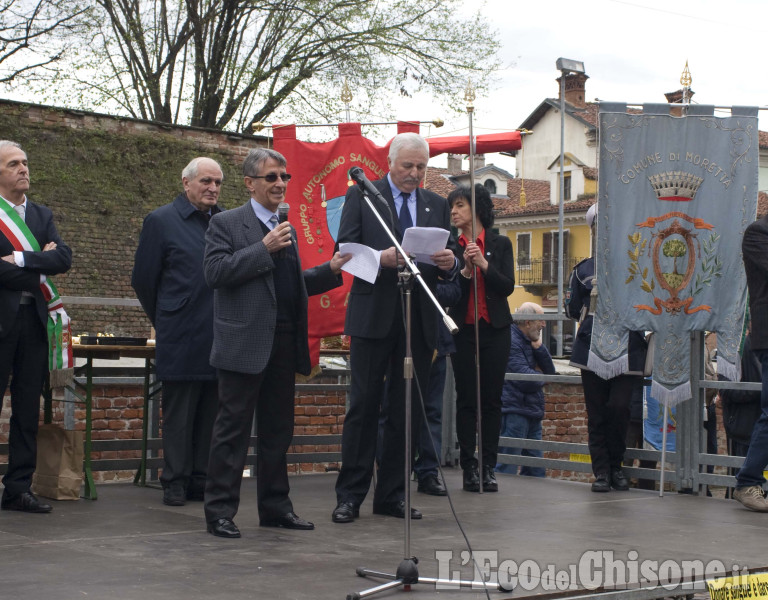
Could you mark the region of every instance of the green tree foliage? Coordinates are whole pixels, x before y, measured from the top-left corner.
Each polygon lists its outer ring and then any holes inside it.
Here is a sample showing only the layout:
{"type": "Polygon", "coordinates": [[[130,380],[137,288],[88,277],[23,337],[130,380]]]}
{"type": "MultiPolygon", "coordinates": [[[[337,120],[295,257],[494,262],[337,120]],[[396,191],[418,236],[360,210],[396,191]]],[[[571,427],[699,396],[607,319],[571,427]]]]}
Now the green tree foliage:
{"type": "Polygon", "coordinates": [[[479,15],[463,20],[459,16],[464,0],[93,0],[87,23],[91,34],[68,68],[59,70],[42,84],[58,103],[81,108],[98,108],[155,121],[249,132],[252,124],[269,119],[332,119],[342,105],[337,95],[345,76],[353,90],[357,109],[389,112],[399,96],[427,90],[440,100],[460,101],[460,91],[470,76],[480,84],[496,65],[497,38],[479,15]]]}
{"type": "Polygon", "coordinates": [[[80,2],[75,0],[0,0],[0,83],[9,84],[17,78],[40,68],[49,66],[62,59],[67,49],[67,44],[61,44],[53,40],[78,30],[78,18],[85,12],[80,2]]]}

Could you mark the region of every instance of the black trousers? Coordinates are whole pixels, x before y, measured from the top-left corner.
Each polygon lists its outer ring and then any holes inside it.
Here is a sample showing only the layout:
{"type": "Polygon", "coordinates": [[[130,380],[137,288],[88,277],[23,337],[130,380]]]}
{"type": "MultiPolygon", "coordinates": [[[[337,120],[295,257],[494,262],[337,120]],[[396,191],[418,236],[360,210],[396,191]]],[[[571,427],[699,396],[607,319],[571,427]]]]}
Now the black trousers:
{"type": "Polygon", "coordinates": [[[162,399],[162,433],[164,464],[160,480],[164,488],[177,485],[186,489],[203,490],[205,486],[213,424],[216,417],[218,405],[218,384],[217,380],[205,381],[176,381],[164,380],[163,384],[162,399]]]}
{"type": "MultiPolygon", "coordinates": [[[[482,464],[494,468],[497,462],[501,420],[501,394],[510,350],[511,340],[509,327],[493,328],[484,321],[480,321],[478,331],[481,429],[482,439],[482,464]]],[[[475,450],[477,443],[477,382],[475,355],[476,355],[474,325],[465,324],[455,338],[456,353],[451,356],[456,386],[456,429],[460,452],[460,466],[465,469],[476,466],[475,450]]]]}
{"type": "MultiPolygon", "coordinates": [[[[626,448],[638,449],[642,449],[644,445],[643,420],[639,421],[629,421],[627,429],[626,442],[626,448]]],[[[655,481],[638,477],[638,488],[651,490],[655,489],[655,481]]],[[[639,460],[639,468],[656,469],[657,465],[656,461],[646,460],[639,460]]],[[[634,461],[629,462],[623,461],[626,466],[633,466],[634,461]]]]}
{"type": "Polygon", "coordinates": [[[592,463],[592,470],[595,475],[609,474],[611,470],[621,467],[626,447],[626,437],[630,414],[630,401],[634,387],[643,383],[640,376],[622,375],[606,380],[587,370],[581,370],[581,375],[588,420],[588,442],[592,463]]]}
{"type": "Polygon", "coordinates": [[[8,469],[3,479],[6,495],[13,496],[29,491],[36,464],[36,445],[40,408],[40,398],[47,369],[48,347],[45,330],[33,304],[20,305],[17,317],[11,329],[0,340],[0,399],[5,394],[10,376],[11,410],[9,437],[9,456],[8,469]]]}
{"type": "Polygon", "coordinates": [[[255,375],[219,369],[219,406],[213,430],[204,505],[206,521],[210,522],[222,518],[234,518],[239,506],[240,491],[254,415],[256,416],[257,444],[257,497],[260,520],[274,518],[293,511],[289,495],[286,455],[293,436],[296,359],[296,333],[278,331],[275,336],[271,356],[265,370],[255,375]]]}
{"type": "MultiPolygon", "coordinates": [[[[351,368],[351,383],[349,407],[346,414],[342,434],[342,464],[335,488],[338,502],[349,502],[358,507],[364,500],[370,487],[376,454],[378,425],[384,387],[385,376],[389,378],[387,388],[387,416],[382,437],[381,459],[377,473],[377,483],[374,494],[374,507],[403,500],[405,488],[405,383],[404,379],[405,333],[400,311],[396,311],[398,316],[386,338],[380,339],[352,337],[350,346],[351,368]]],[[[427,393],[430,367],[433,349],[427,346],[421,331],[419,312],[414,301],[413,312],[413,331],[411,345],[415,377],[412,383],[412,433],[417,432],[421,419],[421,406],[415,382],[417,378],[423,394],[427,393]]]]}

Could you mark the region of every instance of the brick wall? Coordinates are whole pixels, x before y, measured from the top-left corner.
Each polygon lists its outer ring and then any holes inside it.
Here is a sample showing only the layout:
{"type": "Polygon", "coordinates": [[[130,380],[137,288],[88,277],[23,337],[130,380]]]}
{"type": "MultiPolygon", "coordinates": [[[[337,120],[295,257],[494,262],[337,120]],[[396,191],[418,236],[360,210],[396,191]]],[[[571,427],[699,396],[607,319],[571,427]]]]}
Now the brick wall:
{"type": "MultiPolygon", "coordinates": [[[[149,122],[37,105],[0,100],[0,139],[17,140],[28,154],[32,184],[29,198],[52,209],[61,238],[74,250],[73,267],[67,274],[55,277],[55,281],[62,296],[135,298],[130,282],[134,255],[144,216],[154,209],[173,200],[181,191],[181,171],[192,158],[201,155],[211,156],[221,164],[225,177],[220,198],[221,205],[229,209],[247,200],[241,177],[241,163],[252,147],[267,145],[267,138],[187,127],[162,125],[149,122]]],[[[73,321],[73,334],[106,332],[118,335],[148,336],[150,325],[140,308],[72,306],[67,309],[73,321]]]]}

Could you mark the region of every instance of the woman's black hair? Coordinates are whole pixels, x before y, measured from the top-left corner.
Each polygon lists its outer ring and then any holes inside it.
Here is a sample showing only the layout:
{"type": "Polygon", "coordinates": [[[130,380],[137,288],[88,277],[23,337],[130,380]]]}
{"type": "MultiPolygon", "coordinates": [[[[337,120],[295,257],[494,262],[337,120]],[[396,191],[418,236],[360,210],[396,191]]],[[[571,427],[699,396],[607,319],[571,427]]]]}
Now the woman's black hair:
{"type": "MultiPolygon", "coordinates": [[[[490,229],[494,223],[493,204],[490,194],[483,185],[479,183],[475,185],[475,214],[485,230],[490,229]]],[[[469,202],[471,199],[471,189],[467,186],[460,186],[450,192],[447,199],[450,207],[459,199],[463,199],[469,202]]]]}

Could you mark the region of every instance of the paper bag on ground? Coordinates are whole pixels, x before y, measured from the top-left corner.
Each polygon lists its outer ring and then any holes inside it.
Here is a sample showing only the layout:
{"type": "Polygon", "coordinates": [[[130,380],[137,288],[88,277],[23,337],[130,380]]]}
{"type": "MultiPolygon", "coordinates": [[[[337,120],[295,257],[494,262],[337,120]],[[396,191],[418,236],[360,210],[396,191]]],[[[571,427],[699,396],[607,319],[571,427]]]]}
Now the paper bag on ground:
{"type": "Polygon", "coordinates": [[[83,444],[83,431],[66,430],[57,425],[49,424],[40,426],[37,438],[37,464],[32,483],[32,492],[41,496],[57,500],[79,500],[83,476],[84,445],[83,444]]]}

